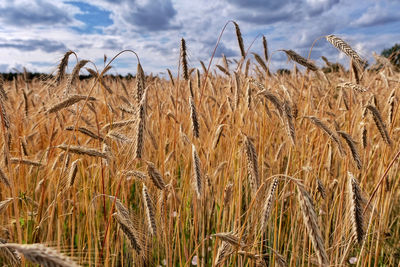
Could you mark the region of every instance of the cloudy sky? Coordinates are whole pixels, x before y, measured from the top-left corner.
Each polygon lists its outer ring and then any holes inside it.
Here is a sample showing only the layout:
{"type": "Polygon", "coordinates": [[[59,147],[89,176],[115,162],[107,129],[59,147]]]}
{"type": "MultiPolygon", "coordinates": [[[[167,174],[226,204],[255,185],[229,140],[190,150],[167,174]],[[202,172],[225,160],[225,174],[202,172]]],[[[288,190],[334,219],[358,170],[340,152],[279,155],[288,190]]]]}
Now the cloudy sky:
{"type": "MultiPolygon", "coordinates": [[[[204,0],[200,1],[180,0],[68,0],[0,0],[0,72],[20,70],[25,66],[28,70],[50,73],[54,71],[59,60],[68,49],[75,51],[81,59],[89,59],[102,69],[104,55],[111,57],[123,49],[131,49],[139,53],[145,73],[161,74],[169,67],[176,74],[179,52],[180,37],[186,38],[189,57],[189,64],[193,67],[199,67],[199,59],[208,62],[220,32],[227,20],[235,20],[241,28],[246,49],[257,36],[266,35],[270,52],[280,49],[292,49],[306,57],[313,41],[322,35],[335,34],[347,41],[364,57],[373,62],[372,52],[380,53],[384,49],[400,42],[400,0],[246,0],[204,0]]],[[[322,67],[321,54],[333,61],[341,61],[347,64],[344,57],[333,48],[323,38],[317,42],[311,57],[322,67]]],[[[217,55],[222,53],[231,58],[237,57],[239,53],[233,25],[229,24],[224,34],[217,55]]],[[[136,72],[136,60],[132,55],[126,54],[115,61],[113,72],[123,74],[136,72]]],[[[272,55],[271,68],[287,67],[292,68],[281,51],[272,55]]],[[[262,53],[261,37],[258,36],[250,52],[262,53]]]]}

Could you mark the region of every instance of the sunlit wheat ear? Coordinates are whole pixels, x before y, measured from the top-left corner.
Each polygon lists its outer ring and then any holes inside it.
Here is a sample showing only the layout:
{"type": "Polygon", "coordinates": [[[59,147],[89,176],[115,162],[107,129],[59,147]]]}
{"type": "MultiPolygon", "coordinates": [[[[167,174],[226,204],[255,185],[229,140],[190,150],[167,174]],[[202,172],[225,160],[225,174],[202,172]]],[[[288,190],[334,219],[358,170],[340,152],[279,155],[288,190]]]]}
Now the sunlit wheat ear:
{"type": "Polygon", "coordinates": [[[328,266],[329,262],[327,254],[324,246],[324,242],[322,238],[322,235],[317,222],[317,217],[315,213],[314,206],[311,198],[309,194],[303,187],[304,186],[297,184],[298,194],[298,199],[302,213],[303,217],[303,221],[306,227],[309,237],[310,238],[316,254],[317,254],[318,262],[320,266],[328,266]]]}
{"type": "Polygon", "coordinates": [[[265,231],[266,226],[268,222],[269,217],[271,213],[272,207],[275,197],[275,192],[277,188],[279,180],[276,178],[275,177],[270,187],[269,191],[265,200],[262,212],[261,223],[261,231],[265,231]]]}
{"type": "Polygon", "coordinates": [[[351,172],[348,172],[348,186],[349,202],[349,206],[351,214],[351,221],[353,233],[357,238],[358,243],[361,244],[364,238],[365,233],[364,228],[364,221],[361,204],[362,202],[361,190],[357,181],[351,172]]]}
{"type": "Polygon", "coordinates": [[[67,185],[68,187],[72,187],[75,181],[76,176],[78,171],[78,164],[80,160],[81,159],[79,159],[72,162],[68,176],[67,185]]]}
{"type": "Polygon", "coordinates": [[[9,159],[11,164],[20,164],[33,166],[37,167],[41,167],[44,165],[40,162],[22,158],[11,158],[9,159]]]}
{"type": "Polygon", "coordinates": [[[200,125],[198,119],[198,117],[195,105],[192,97],[190,95],[189,97],[190,114],[192,123],[192,129],[194,137],[199,138],[199,129],[200,125]]]}
{"type": "Polygon", "coordinates": [[[201,75],[199,69],[196,69],[196,73],[197,89],[200,90],[201,88],[201,75]]]}
{"type": "Polygon", "coordinates": [[[236,35],[237,39],[241,54],[242,58],[245,58],[246,56],[245,50],[244,48],[244,44],[241,32],[239,26],[236,22],[233,21],[233,23],[235,27],[236,35]]]}
{"type": "Polygon", "coordinates": [[[57,75],[55,78],[58,84],[64,79],[65,75],[65,70],[68,64],[69,56],[74,53],[73,51],[69,50],[64,55],[57,68],[58,69],[57,74],[57,75]]]}
{"type": "Polygon", "coordinates": [[[296,137],[295,133],[294,120],[291,106],[289,102],[285,100],[283,106],[284,113],[285,115],[285,119],[286,131],[292,142],[293,146],[295,146],[296,142],[296,137]]]}
{"type": "Polygon", "coordinates": [[[360,82],[359,69],[358,71],[357,65],[353,62],[355,61],[351,60],[351,68],[353,72],[354,76],[354,77],[356,84],[359,84],[360,82]]]}
{"type": "Polygon", "coordinates": [[[220,124],[217,128],[215,132],[212,145],[213,149],[216,149],[220,141],[223,131],[223,127],[225,126],[224,124],[220,124]]]}
{"type": "Polygon", "coordinates": [[[1,201],[0,202],[0,214],[5,210],[14,199],[15,198],[6,198],[5,200],[1,201]]]}
{"type": "Polygon", "coordinates": [[[368,91],[370,89],[366,88],[365,88],[357,84],[354,84],[350,82],[344,82],[346,83],[342,83],[338,84],[339,87],[351,89],[355,91],[356,92],[363,93],[368,91]]]}
{"type": "Polygon", "coordinates": [[[234,86],[235,90],[234,93],[234,103],[235,109],[237,109],[239,105],[241,92],[240,81],[239,74],[236,72],[234,72],[234,86]]]}
{"type": "Polygon", "coordinates": [[[146,162],[147,164],[147,174],[155,186],[161,190],[164,190],[166,186],[161,174],[160,173],[152,162],[146,162]]]}
{"type": "MultiPolygon", "coordinates": [[[[48,109],[46,112],[47,114],[56,112],[60,110],[70,106],[80,101],[87,99],[87,96],[81,95],[73,95],[69,97],[61,102],[56,104],[48,109]]],[[[92,97],[89,97],[88,100],[91,101],[96,101],[96,98],[92,97]]]]}
{"type": "Polygon", "coordinates": [[[138,103],[140,103],[141,100],[145,90],[145,76],[144,72],[140,63],[138,63],[137,68],[136,78],[135,93],[135,97],[138,103]]]}
{"type": "MultiPolygon", "coordinates": [[[[94,139],[101,140],[99,141],[104,141],[104,138],[94,133],[90,130],[84,127],[78,127],[77,130],[78,131],[94,139]]],[[[74,126],[69,126],[64,129],[68,131],[73,131],[75,130],[74,126]]]]}
{"type": "Polygon", "coordinates": [[[18,252],[23,255],[25,259],[33,263],[38,264],[44,267],[78,267],[79,265],[74,262],[69,258],[53,249],[45,246],[41,244],[23,244],[6,243],[4,244],[0,244],[0,250],[5,248],[14,250],[18,252]]]}
{"type": "Polygon", "coordinates": [[[396,88],[395,90],[394,88],[389,97],[388,103],[387,103],[389,107],[388,114],[388,120],[387,118],[388,125],[391,125],[393,122],[393,118],[395,107],[395,92],[396,88]]]}
{"type": "Polygon", "coordinates": [[[320,179],[317,178],[317,189],[323,199],[327,198],[326,197],[326,192],[325,187],[323,183],[320,179]]]}
{"type": "Polygon", "coordinates": [[[327,127],[322,121],[317,118],[313,116],[307,116],[304,118],[307,118],[311,120],[314,124],[325,132],[336,144],[341,155],[342,156],[346,155],[345,154],[345,150],[344,152],[342,144],[338,136],[327,127]]]}
{"type": "Polygon", "coordinates": [[[200,199],[202,195],[203,181],[201,173],[200,160],[195,146],[192,143],[192,163],[193,173],[192,177],[193,177],[192,183],[193,185],[198,198],[200,199]]]}
{"type": "Polygon", "coordinates": [[[133,145],[135,158],[141,159],[142,157],[143,152],[144,148],[144,138],[146,118],[146,93],[148,92],[145,92],[136,112],[135,119],[136,122],[134,126],[134,140],[133,145]]]}
{"type": "Polygon", "coordinates": [[[249,73],[250,66],[251,60],[249,59],[246,60],[245,70],[244,74],[246,78],[248,77],[249,73]]]}
{"type": "Polygon", "coordinates": [[[265,63],[261,57],[261,56],[256,53],[252,53],[254,57],[257,62],[262,68],[266,73],[268,70],[268,69],[265,63]]]}
{"type": "Polygon", "coordinates": [[[142,247],[138,238],[138,233],[130,219],[126,217],[121,213],[118,212],[113,214],[113,215],[125,236],[129,241],[130,246],[135,250],[137,254],[141,254],[142,250],[142,247]]]}
{"type": "Polygon", "coordinates": [[[142,194],[146,213],[147,222],[149,229],[149,230],[152,235],[156,235],[157,231],[156,223],[155,218],[154,208],[153,203],[150,197],[146,186],[143,184],[142,194]]]}
{"type": "Polygon", "coordinates": [[[79,73],[82,67],[83,67],[90,61],[86,60],[80,60],[75,66],[69,78],[68,78],[66,86],[64,92],[64,97],[68,96],[70,93],[72,86],[72,84],[77,80],[75,79],[79,78],[79,73]]]}
{"type": "Polygon", "coordinates": [[[230,74],[228,70],[222,66],[217,64],[216,66],[219,70],[225,74],[225,75],[230,76],[230,74]]]}
{"type": "Polygon", "coordinates": [[[335,47],[339,50],[346,54],[346,55],[352,59],[359,69],[363,70],[363,69],[365,65],[366,61],[361,58],[348,44],[341,39],[337,37],[334,35],[329,35],[325,37],[329,43],[330,41],[330,43],[335,47]]]}
{"type": "Polygon", "coordinates": [[[121,121],[112,122],[107,124],[102,127],[101,131],[108,132],[110,128],[114,129],[119,128],[133,124],[134,124],[138,121],[136,120],[138,119],[134,118],[133,119],[121,121]]]}
{"type": "Polygon", "coordinates": [[[167,71],[167,72],[169,76],[170,80],[172,84],[172,86],[176,86],[175,85],[174,79],[172,73],[168,68],[167,71]]]}
{"type": "Polygon", "coordinates": [[[362,168],[362,164],[359,153],[356,147],[355,142],[352,137],[348,134],[342,131],[337,131],[338,134],[345,140],[349,147],[354,160],[356,163],[358,169],[360,169],[362,168]]]}
{"type": "Polygon", "coordinates": [[[1,119],[2,125],[4,125],[7,130],[10,126],[10,121],[7,113],[6,108],[3,102],[3,100],[1,97],[0,99],[1,119]]]}
{"type": "Polygon", "coordinates": [[[183,74],[182,74],[184,79],[187,80],[189,79],[188,65],[187,58],[187,51],[186,42],[183,37],[181,40],[180,56],[182,67],[183,74]]]}
{"type": "Polygon", "coordinates": [[[312,71],[317,71],[318,69],[315,64],[311,62],[311,61],[304,58],[292,50],[281,50],[285,52],[289,59],[290,59],[311,70],[312,71]]]}
{"type": "Polygon", "coordinates": [[[83,155],[85,155],[107,159],[108,157],[106,153],[99,151],[95,149],[78,146],[69,146],[65,144],[63,144],[56,146],[56,147],[61,149],[65,151],[67,151],[67,150],[71,153],[83,155]]]}
{"type": "Polygon", "coordinates": [[[252,90],[249,83],[248,82],[246,89],[246,95],[247,99],[246,97],[247,107],[250,111],[251,110],[252,98],[252,90]]]}
{"type": "Polygon", "coordinates": [[[240,240],[238,236],[231,232],[220,232],[222,233],[218,233],[211,235],[217,237],[223,241],[227,242],[228,243],[232,246],[239,247],[244,247],[247,245],[241,240],[240,240]]]}
{"type": "Polygon", "coordinates": [[[367,142],[367,136],[368,138],[367,133],[368,135],[367,129],[365,123],[363,123],[362,128],[362,145],[365,150],[366,148],[368,143],[367,142]]]}
{"type": "MultiPolygon", "coordinates": [[[[21,264],[21,258],[20,256],[15,249],[6,247],[2,248],[0,248],[0,256],[6,260],[11,266],[20,266],[21,264]]],[[[5,244],[6,244],[6,240],[0,238],[0,245],[5,244]]]]}
{"type": "Polygon", "coordinates": [[[220,245],[218,249],[217,254],[215,260],[215,266],[222,266],[222,265],[228,256],[232,253],[233,249],[231,245],[227,242],[223,241],[220,245]]]}
{"type": "Polygon", "coordinates": [[[247,166],[247,170],[249,178],[250,185],[252,193],[255,194],[257,191],[259,187],[260,183],[258,167],[258,159],[256,149],[253,143],[249,137],[245,135],[244,136],[244,141],[243,143],[244,147],[243,147],[246,154],[247,166]]]}
{"type": "Polygon", "coordinates": [[[8,178],[1,168],[0,169],[0,182],[7,186],[9,188],[11,188],[11,186],[10,182],[8,178]]]}
{"type": "Polygon", "coordinates": [[[376,107],[372,105],[368,105],[367,104],[366,109],[370,110],[373,116],[374,121],[384,141],[389,145],[393,144],[390,138],[385,125],[383,121],[380,113],[376,107]]]}
{"type": "Polygon", "coordinates": [[[234,184],[230,183],[226,185],[224,189],[224,206],[227,207],[228,207],[232,199],[233,189],[233,185],[234,184]]]}
{"type": "Polygon", "coordinates": [[[127,180],[133,179],[130,177],[133,177],[142,181],[145,181],[147,177],[146,174],[146,173],[140,171],[130,170],[129,171],[125,171],[123,172],[124,174],[127,178],[127,180]]]}

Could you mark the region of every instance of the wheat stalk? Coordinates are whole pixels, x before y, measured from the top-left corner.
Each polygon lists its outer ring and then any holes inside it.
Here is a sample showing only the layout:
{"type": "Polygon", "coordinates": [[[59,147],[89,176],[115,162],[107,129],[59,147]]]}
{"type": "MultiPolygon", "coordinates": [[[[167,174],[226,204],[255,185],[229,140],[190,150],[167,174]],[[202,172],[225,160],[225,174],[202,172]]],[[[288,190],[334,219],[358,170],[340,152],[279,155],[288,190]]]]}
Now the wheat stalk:
{"type": "Polygon", "coordinates": [[[255,147],[253,143],[249,137],[245,135],[244,136],[244,149],[246,154],[247,164],[247,170],[249,178],[251,190],[254,195],[257,191],[259,187],[260,183],[258,167],[258,159],[255,147]]]}

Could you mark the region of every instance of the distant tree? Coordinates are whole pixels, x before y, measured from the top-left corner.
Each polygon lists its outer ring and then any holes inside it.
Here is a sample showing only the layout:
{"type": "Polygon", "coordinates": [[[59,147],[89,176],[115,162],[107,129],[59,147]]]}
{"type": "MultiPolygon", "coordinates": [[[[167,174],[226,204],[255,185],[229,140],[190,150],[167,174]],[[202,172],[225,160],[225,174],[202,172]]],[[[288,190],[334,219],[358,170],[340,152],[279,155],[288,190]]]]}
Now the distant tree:
{"type": "Polygon", "coordinates": [[[390,48],[384,49],[381,53],[381,55],[389,59],[393,65],[397,66],[396,67],[400,68],[400,44],[396,44],[390,48]]]}

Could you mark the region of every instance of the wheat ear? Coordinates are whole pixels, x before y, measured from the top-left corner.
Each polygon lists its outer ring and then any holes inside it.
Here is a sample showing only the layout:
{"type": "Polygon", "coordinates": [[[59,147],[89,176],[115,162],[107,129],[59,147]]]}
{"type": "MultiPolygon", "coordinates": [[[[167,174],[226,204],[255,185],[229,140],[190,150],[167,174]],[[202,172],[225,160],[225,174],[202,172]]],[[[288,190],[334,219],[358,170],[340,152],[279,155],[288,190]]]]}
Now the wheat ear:
{"type": "Polygon", "coordinates": [[[267,196],[265,200],[262,212],[261,223],[261,230],[264,231],[266,227],[272,208],[272,205],[274,201],[275,197],[275,192],[277,188],[279,180],[277,179],[279,178],[274,178],[274,179],[271,185],[267,196]]]}
{"type": "Polygon", "coordinates": [[[357,181],[351,172],[348,172],[348,186],[349,202],[349,206],[351,214],[351,221],[353,232],[357,239],[358,243],[362,242],[365,234],[363,222],[364,218],[363,217],[361,204],[362,202],[361,190],[359,186],[357,181]]]}
{"type": "Polygon", "coordinates": [[[352,59],[353,59],[355,64],[356,64],[359,69],[363,69],[366,61],[361,58],[348,44],[341,39],[334,35],[329,35],[324,37],[328,40],[326,41],[330,42],[336,48],[344,53],[352,59]]]}
{"type": "Polygon", "coordinates": [[[343,138],[344,138],[350,149],[352,154],[353,158],[357,165],[357,168],[360,169],[362,168],[362,164],[361,161],[360,156],[356,147],[355,142],[350,135],[342,131],[337,131],[338,134],[343,138]]]}
{"type": "Polygon", "coordinates": [[[203,181],[201,173],[200,161],[196,148],[194,144],[192,144],[192,155],[193,175],[193,182],[194,188],[198,198],[200,199],[202,195],[203,181]]]}
{"type": "Polygon", "coordinates": [[[384,141],[389,145],[393,144],[392,143],[388,133],[385,125],[383,121],[380,113],[376,107],[372,105],[368,105],[367,104],[366,109],[371,111],[375,124],[377,127],[384,141]]]}
{"type": "Polygon", "coordinates": [[[150,233],[153,235],[156,235],[157,231],[154,209],[152,201],[149,194],[146,186],[144,184],[143,187],[142,192],[144,204],[145,208],[147,221],[150,233]]]}
{"type": "Polygon", "coordinates": [[[248,136],[244,135],[244,149],[246,154],[247,166],[247,170],[249,178],[251,190],[254,195],[257,191],[259,187],[260,183],[258,167],[258,159],[255,146],[251,140],[248,136]]]}
{"type": "Polygon", "coordinates": [[[183,77],[186,81],[189,80],[188,66],[187,57],[187,53],[186,42],[183,37],[181,40],[181,46],[180,55],[182,67],[183,73],[183,77]]]}
{"type": "Polygon", "coordinates": [[[155,186],[161,190],[164,190],[166,186],[161,174],[160,173],[152,162],[146,162],[147,164],[147,172],[148,176],[151,180],[155,186]]]}
{"type": "Polygon", "coordinates": [[[44,267],[78,267],[79,265],[74,262],[69,258],[61,254],[55,250],[51,248],[45,246],[41,244],[24,244],[6,243],[4,244],[0,244],[0,249],[3,248],[12,249],[20,253],[29,261],[33,263],[39,264],[44,267]]]}
{"type": "Polygon", "coordinates": [[[235,27],[236,35],[237,39],[241,54],[242,58],[245,58],[246,56],[245,50],[244,48],[244,44],[241,32],[238,24],[234,21],[233,22],[233,23],[235,27]]]}
{"type": "Polygon", "coordinates": [[[314,124],[325,132],[337,145],[339,151],[342,156],[345,155],[342,144],[340,140],[337,135],[328,128],[322,121],[317,118],[313,116],[308,116],[304,117],[307,118],[311,120],[314,124]]]}
{"type": "Polygon", "coordinates": [[[304,58],[292,50],[281,50],[285,52],[288,57],[288,58],[313,71],[317,71],[318,69],[315,64],[311,62],[311,61],[304,58]]]}
{"type": "Polygon", "coordinates": [[[303,220],[315,251],[317,255],[318,261],[320,266],[328,266],[329,262],[320,230],[317,221],[317,217],[315,213],[314,208],[311,197],[307,191],[302,187],[304,186],[297,184],[298,192],[298,199],[303,216],[303,220]]]}

